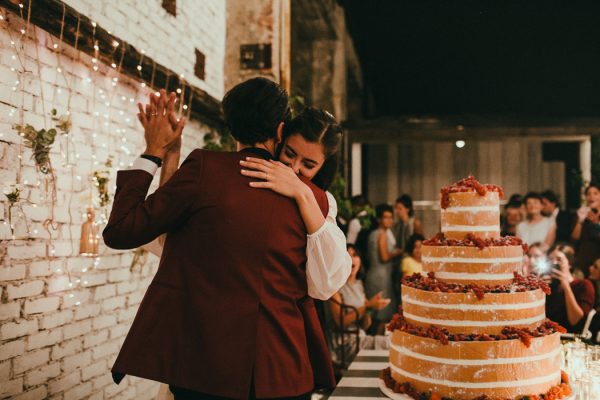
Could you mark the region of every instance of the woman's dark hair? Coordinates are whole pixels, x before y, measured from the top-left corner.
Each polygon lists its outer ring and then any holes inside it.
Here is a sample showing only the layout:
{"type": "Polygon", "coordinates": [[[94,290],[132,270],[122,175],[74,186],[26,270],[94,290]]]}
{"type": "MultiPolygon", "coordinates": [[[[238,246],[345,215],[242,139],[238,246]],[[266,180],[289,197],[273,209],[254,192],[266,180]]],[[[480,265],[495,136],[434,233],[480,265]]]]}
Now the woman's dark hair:
{"type": "Polygon", "coordinates": [[[524,196],[523,201],[523,203],[526,204],[529,199],[536,199],[542,202],[542,197],[539,193],[535,192],[529,192],[524,196]]]}
{"type": "Polygon", "coordinates": [[[396,204],[401,204],[409,210],[408,214],[410,217],[414,216],[413,200],[412,199],[408,194],[404,194],[402,195],[396,199],[396,204]]]}
{"type": "Polygon", "coordinates": [[[308,142],[321,144],[324,151],[325,160],[317,174],[313,177],[312,182],[317,186],[325,190],[329,188],[337,172],[339,161],[338,156],[342,141],[343,136],[343,132],[341,127],[333,116],[326,111],[310,107],[309,106],[284,126],[283,131],[282,145],[290,136],[298,134],[302,136],[302,138],[308,142]]]}
{"type": "Polygon", "coordinates": [[[516,193],[511,195],[506,205],[505,204],[505,208],[511,207],[520,208],[523,203],[523,196],[520,194],[516,193]]]}
{"type": "Polygon", "coordinates": [[[390,212],[393,216],[393,208],[391,205],[387,204],[380,204],[375,207],[376,218],[378,219],[382,218],[385,212],[390,212]]]}
{"type": "Polygon", "coordinates": [[[558,197],[556,193],[549,189],[542,192],[541,195],[542,198],[547,200],[551,203],[555,204],[557,208],[560,208],[560,202],[558,197]]]}
{"type": "Polygon", "coordinates": [[[585,188],[584,193],[586,196],[588,193],[588,191],[592,188],[594,188],[600,191],[600,183],[592,181],[593,182],[590,182],[588,186],[585,188]]]}
{"type": "Polygon", "coordinates": [[[405,246],[405,252],[410,255],[413,253],[416,242],[419,241],[424,242],[425,238],[423,235],[416,233],[412,235],[411,235],[408,240],[405,246]]]}
{"type": "Polygon", "coordinates": [[[365,271],[364,273],[365,267],[362,255],[360,251],[354,244],[348,243],[347,243],[346,247],[348,252],[348,250],[353,249],[358,257],[359,257],[361,261],[360,268],[355,278],[361,280],[365,278],[365,271]]]}
{"type": "Polygon", "coordinates": [[[563,253],[565,256],[571,268],[573,268],[574,260],[575,262],[575,252],[572,246],[568,244],[558,244],[554,246],[553,246],[548,253],[549,254],[550,254],[555,251],[559,251],[563,253]]]}
{"type": "Polygon", "coordinates": [[[277,138],[277,130],[280,123],[287,123],[291,117],[291,112],[286,91],[276,83],[261,77],[250,79],[235,86],[225,94],[222,104],[226,124],[233,137],[239,142],[245,145],[253,145],[277,138]]]}

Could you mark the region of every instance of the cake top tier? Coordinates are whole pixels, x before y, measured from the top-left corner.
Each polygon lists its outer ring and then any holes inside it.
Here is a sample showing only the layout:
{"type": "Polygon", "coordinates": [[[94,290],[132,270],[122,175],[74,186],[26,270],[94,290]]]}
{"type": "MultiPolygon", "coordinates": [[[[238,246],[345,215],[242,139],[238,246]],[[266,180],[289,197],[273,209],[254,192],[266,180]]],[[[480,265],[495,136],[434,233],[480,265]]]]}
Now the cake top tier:
{"type": "Polygon", "coordinates": [[[504,194],[503,190],[500,186],[491,184],[482,184],[476,180],[473,176],[468,176],[468,177],[460,180],[452,184],[441,189],[441,208],[446,210],[450,205],[450,194],[455,193],[462,193],[467,192],[476,193],[483,197],[489,192],[497,192],[500,199],[504,198],[504,194]]]}

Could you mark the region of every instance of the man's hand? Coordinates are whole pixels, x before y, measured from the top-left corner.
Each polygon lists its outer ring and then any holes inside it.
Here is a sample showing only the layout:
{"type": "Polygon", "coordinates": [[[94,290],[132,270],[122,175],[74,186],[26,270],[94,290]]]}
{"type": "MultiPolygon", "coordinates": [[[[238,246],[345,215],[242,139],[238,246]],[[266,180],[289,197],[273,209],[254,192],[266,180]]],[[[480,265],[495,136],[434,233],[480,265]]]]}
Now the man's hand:
{"type": "Polygon", "coordinates": [[[141,103],[137,105],[139,109],[138,118],[145,131],[146,149],[144,153],[162,158],[164,158],[167,152],[173,150],[178,151],[181,146],[181,136],[186,120],[182,117],[178,122],[173,110],[176,97],[176,93],[171,93],[168,97],[165,90],[160,90],[160,98],[153,93],[150,94],[149,102],[144,109],[141,103]]]}

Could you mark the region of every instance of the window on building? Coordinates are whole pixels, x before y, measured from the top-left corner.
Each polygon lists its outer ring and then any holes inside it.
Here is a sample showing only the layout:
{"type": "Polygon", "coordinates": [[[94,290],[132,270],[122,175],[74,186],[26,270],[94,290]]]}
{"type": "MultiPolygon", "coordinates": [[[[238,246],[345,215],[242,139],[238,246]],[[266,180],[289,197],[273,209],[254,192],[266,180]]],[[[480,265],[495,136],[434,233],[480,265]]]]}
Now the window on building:
{"type": "Polygon", "coordinates": [[[202,52],[197,49],[195,49],[196,59],[196,61],[194,69],[194,75],[203,80],[205,79],[205,56],[202,52]]]}
{"type": "Polygon", "coordinates": [[[176,16],[176,0],[162,0],[162,7],[170,14],[174,16],[176,16]]]}

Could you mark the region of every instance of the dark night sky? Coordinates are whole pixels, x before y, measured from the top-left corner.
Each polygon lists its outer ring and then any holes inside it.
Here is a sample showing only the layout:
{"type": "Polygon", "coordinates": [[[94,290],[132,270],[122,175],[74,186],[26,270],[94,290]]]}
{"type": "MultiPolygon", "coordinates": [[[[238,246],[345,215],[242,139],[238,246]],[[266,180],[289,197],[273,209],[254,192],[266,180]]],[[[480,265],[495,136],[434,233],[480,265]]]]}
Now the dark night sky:
{"type": "Polygon", "coordinates": [[[555,3],[548,1],[473,1],[337,0],[345,7],[350,31],[360,57],[366,83],[373,94],[378,115],[397,114],[491,114],[532,116],[600,116],[600,1],[555,3]]]}

